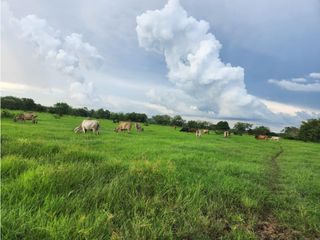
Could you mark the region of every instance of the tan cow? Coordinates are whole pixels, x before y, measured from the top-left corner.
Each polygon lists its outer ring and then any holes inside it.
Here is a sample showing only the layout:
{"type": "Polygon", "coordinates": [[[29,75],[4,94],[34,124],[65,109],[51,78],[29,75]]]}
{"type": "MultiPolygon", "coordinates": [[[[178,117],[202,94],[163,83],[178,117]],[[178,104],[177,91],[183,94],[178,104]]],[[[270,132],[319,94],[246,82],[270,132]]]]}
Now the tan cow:
{"type": "Polygon", "coordinates": [[[135,123],[135,125],[137,132],[141,132],[145,130],[144,129],[141,125],[140,123],[135,123]]]}
{"type": "Polygon", "coordinates": [[[15,122],[19,120],[25,122],[27,120],[31,120],[32,122],[32,123],[36,124],[37,122],[37,115],[34,113],[23,113],[21,114],[20,114],[14,117],[13,121],[15,122]]]}
{"type": "Polygon", "coordinates": [[[230,136],[230,132],[228,131],[224,131],[224,137],[226,138],[230,136]]]}
{"type": "Polygon", "coordinates": [[[203,134],[209,134],[209,129],[203,129],[203,134]]]}
{"type": "Polygon", "coordinates": [[[132,127],[132,123],[130,122],[119,122],[119,123],[118,127],[114,129],[115,132],[126,131],[130,132],[132,127]]]}

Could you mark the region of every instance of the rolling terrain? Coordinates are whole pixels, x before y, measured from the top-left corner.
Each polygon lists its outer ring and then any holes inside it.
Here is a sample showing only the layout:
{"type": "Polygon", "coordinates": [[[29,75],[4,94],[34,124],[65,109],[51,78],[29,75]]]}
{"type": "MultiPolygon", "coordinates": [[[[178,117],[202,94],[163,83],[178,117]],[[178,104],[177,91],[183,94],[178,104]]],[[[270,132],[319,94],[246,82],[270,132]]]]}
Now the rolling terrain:
{"type": "Polygon", "coordinates": [[[131,134],[112,132],[116,125],[108,120],[101,120],[101,134],[75,134],[73,130],[83,118],[67,116],[57,119],[51,114],[39,113],[39,124],[14,122],[10,119],[2,119],[1,126],[1,210],[2,214],[1,231],[3,239],[314,239],[320,236],[320,144],[283,140],[276,142],[255,140],[253,136],[232,136],[228,139],[214,133],[197,138],[192,134],[179,132],[171,127],[155,125],[143,126],[145,131],[139,134],[134,128],[131,134]]]}

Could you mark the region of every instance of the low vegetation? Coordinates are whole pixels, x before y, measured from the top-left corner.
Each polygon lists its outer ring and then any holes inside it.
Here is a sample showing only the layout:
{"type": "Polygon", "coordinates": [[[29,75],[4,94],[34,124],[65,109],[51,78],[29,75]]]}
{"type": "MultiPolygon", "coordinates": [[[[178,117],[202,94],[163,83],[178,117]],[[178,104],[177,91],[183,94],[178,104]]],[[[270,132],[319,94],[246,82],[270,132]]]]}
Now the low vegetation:
{"type": "Polygon", "coordinates": [[[320,145],[315,143],[306,143],[301,141],[283,140],[279,142],[255,140],[253,136],[243,135],[232,135],[229,139],[214,133],[197,138],[194,134],[181,132],[173,127],[151,124],[144,126],[145,132],[117,133],[113,131],[116,125],[110,120],[100,120],[101,134],[74,134],[73,128],[79,125],[83,118],[72,116],[57,117],[48,113],[38,113],[38,124],[14,122],[9,118],[3,118],[1,124],[2,161],[1,202],[1,234],[3,239],[262,239],[314,239],[320,236],[320,145]]]}

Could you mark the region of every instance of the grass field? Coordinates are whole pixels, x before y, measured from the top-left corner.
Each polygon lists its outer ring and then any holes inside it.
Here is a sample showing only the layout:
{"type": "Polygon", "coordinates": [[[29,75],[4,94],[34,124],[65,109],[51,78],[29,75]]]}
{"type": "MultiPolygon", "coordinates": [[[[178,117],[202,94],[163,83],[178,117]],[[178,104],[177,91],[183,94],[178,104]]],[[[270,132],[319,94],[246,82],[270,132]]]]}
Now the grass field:
{"type": "Polygon", "coordinates": [[[1,204],[1,229],[2,239],[210,239],[315,239],[320,236],[320,144],[281,140],[280,142],[258,141],[251,136],[232,136],[226,140],[222,135],[210,134],[197,139],[193,134],[183,133],[168,127],[154,125],[144,126],[145,130],[142,134],[134,131],[130,134],[112,132],[116,124],[106,120],[101,120],[101,134],[76,134],[71,130],[80,123],[82,118],[66,116],[56,120],[51,114],[39,114],[39,123],[35,125],[29,123],[15,123],[10,119],[2,119],[1,204]]]}

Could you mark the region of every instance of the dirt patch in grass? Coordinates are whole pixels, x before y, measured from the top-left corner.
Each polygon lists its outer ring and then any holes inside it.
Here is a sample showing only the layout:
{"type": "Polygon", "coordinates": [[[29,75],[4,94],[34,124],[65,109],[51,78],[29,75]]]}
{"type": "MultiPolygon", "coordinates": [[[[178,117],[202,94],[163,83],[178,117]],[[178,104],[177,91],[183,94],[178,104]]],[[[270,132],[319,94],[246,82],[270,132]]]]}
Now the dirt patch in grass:
{"type": "Polygon", "coordinates": [[[257,232],[260,239],[265,240],[284,240],[299,239],[299,235],[301,238],[301,234],[299,232],[291,230],[282,226],[279,226],[276,219],[272,217],[270,217],[265,221],[261,221],[257,226],[256,232],[257,232]]]}

